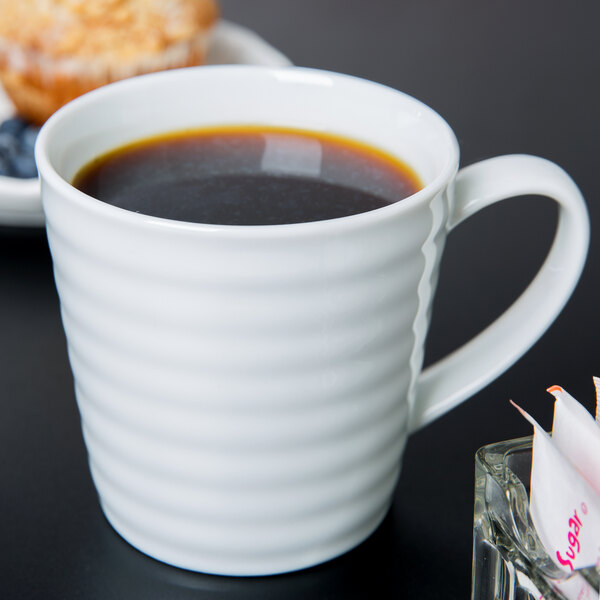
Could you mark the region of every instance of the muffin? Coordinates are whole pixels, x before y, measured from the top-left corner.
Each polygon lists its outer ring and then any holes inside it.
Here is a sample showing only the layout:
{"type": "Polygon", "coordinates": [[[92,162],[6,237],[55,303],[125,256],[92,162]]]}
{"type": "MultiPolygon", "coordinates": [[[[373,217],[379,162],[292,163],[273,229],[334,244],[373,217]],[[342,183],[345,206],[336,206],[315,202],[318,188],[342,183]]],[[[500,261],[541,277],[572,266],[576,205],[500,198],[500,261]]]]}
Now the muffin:
{"type": "Polygon", "coordinates": [[[41,124],[62,105],[88,91],[110,82],[145,73],[205,63],[209,32],[219,15],[215,0],[0,0],[0,81],[21,116],[35,124],[41,124]]]}

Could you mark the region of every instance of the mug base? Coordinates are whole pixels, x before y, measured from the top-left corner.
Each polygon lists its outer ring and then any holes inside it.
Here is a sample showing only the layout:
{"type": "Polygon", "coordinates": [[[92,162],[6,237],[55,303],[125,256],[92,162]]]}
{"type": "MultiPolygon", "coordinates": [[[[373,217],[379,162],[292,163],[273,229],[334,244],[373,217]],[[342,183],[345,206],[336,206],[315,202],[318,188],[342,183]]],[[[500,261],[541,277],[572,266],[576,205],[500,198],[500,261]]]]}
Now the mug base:
{"type": "Polygon", "coordinates": [[[299,548],[293,551],[262,554],[258,552],[244,556],[238,554],[230,558],[224,557],[222,552],[215,552],[208,548],[182,550],[146,536],[140,531],[133,529],[121,520],[106,506],[101,503],[102,510],[107,520],[114,530],[129,544],[144,554],[154,559],[175,567],[204,574],[243,577],[267,576],[288,573],[316,566],[343,555],[358,546],[373,534],[386,517],[391,505],[392,498],[370,515],[357,527],[343,536],[332,539],[326,543],[320,542],[308,548],[299,548]]]}

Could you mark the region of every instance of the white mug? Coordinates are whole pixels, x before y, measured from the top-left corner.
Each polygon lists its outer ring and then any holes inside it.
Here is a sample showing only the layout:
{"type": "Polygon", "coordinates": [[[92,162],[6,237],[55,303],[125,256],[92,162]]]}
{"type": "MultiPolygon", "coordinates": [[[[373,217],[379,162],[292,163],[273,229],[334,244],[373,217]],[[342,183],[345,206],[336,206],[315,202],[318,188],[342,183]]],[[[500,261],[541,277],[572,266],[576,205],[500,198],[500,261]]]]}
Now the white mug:
{"type": "Polygon", "coordinates": [[[90,467],[103,510],[113,527],[134,546],[159,560],[191,570],[230,575],[274,574],[311,566],[346,552],[374,532],[389,508],[408,434],[442,415],[506,370],[551,324],[571,294],[584,264],[589,238],[586,206],[574,182],[557,165],[532,156],[504,156],[458,170],[459,154],[456,138],[444,120],[424,104],[393,89],[348,76],[306,69],[228,66],[194,68],[149,75],[109,85],[75,100],[55,114],[41,130],[36,149],[47,230],[90,467]],[[69,184],[76,172],[93,158],[131,141],[164,132],[225,124],[265,124],[336,133],[385,150],[413,167],[425,186],[407,199],[363,214],[317,222],[267,226],[221,226],[173,221],[122,210],[87,196],[69,184]],[[560,206],[556,240],[537,276],[516,303],[485,331],[456,352],[421,373],[424,344],[445,236],[461,221],[492,202],[522,194],[541,194],[554,199],[560,206]]]}

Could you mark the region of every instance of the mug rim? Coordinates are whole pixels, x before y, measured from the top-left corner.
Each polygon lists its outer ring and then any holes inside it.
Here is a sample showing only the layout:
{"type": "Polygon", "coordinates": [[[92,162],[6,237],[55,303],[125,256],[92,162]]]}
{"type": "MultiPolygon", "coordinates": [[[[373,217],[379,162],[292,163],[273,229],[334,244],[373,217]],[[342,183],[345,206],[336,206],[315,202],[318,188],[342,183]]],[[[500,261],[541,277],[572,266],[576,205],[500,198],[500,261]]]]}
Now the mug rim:
{"type": "Polygon", "coordinates": [[[327,70],[295,66],[275,67],[252,65],[203,65],[194,67],[187,67],[146,74],[114,82],[91,91],[69,102],[53,114],[41,128],[36,141],[35,156],[42,185],[45,179],[62,193],[71,202],[80,205],[85,204],[87,209],[118,221],[146,227],[155,227],[159,229],[219,232],[232,235],[245,234],[289,235],[293,233],[306,233],[339,227],[359,226],[407,212],[441,192],[457,173],[460,153],[458,141],[454,132],[445,119],[425,103],[393,87],[360,77],[327,70]],[[402,97],[419,109],[419,115],[429,120],[441,132],[447,143],[447,160],[437,174],[427,183],[414,193],[399,201],[364,212],[325,220],[269,225],[238,225],[214,224],[184,221],[149,215],[114,206],[78,190],[55,168],[50,159],[50,146],[53,137],[59,134],[62,122],[70,118],[72,112],[119,94],[131,88],[145,86],[149,80],[163,81],[161,85],[170,85],[169,80],[184,77],[195,77],[209,71],[229,72],[234,76],[238,73],[255,73],[268,74],[275,78],[289,81],[295,77],[309,85],[320,79],[327,78],[333,80],[353,82],[359,85],[382,89],[402,97]]]}

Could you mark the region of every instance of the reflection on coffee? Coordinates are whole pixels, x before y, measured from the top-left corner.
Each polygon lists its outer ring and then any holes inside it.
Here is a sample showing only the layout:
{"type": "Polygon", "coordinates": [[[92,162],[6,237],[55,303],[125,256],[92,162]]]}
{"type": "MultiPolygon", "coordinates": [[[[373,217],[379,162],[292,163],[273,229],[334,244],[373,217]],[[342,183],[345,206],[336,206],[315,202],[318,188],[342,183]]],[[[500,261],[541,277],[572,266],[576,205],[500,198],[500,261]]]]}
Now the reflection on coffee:
{"type": "Polygon", "coordinates": [[[103,155],[81,169],[74,179],[73,185],[90,196],[123,209],[180,221],[227,225],[270,225],[317,221],[348,216],[380,208],[410,196],[423,186],[411,168],[385,152],[356,141],[334,135],[283,128],[251,126],[226,126],[177,132],[138,141],[103,155]]]}

